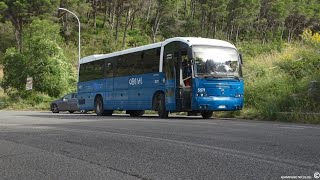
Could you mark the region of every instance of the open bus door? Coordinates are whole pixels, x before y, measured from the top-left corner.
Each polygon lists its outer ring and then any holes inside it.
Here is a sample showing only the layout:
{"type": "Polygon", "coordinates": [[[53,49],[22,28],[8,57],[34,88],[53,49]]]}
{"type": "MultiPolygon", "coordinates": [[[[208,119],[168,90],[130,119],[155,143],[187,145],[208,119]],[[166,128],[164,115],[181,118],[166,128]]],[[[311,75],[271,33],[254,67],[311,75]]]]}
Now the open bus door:
{"type": "Polygon", "coordinates": [[[192,76],[191,59],[189,56],[189,49],[187,44],[179,42],[171,42],[165,46],[164,53],[164,71],[166,74],[166,106],[168,111],[177,111],[175,112],[184,111],[191,111],[192,83],[192,76]]]}

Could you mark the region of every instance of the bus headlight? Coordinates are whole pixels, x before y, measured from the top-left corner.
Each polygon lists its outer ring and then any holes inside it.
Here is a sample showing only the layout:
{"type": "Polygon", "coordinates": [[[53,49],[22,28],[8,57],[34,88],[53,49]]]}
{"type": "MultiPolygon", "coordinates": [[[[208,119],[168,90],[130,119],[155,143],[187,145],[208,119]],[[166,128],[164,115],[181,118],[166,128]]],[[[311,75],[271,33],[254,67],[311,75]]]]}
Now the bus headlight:
{"type": "Polygon", "coordinates": [[[235,97],[238,98],[242,97],[242,95],[240,94],[236,94],[235,97]]]}

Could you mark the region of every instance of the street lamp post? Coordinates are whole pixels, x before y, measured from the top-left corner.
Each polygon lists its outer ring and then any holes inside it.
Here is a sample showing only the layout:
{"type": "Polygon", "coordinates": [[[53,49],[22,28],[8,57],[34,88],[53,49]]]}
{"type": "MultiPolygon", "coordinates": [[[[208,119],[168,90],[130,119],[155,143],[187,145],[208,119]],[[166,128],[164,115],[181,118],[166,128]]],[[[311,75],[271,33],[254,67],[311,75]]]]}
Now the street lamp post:
{"type": "Polygon", "coordinates": [[[75,13],[72,12],[67,9],[63,8],[58,8],[59,10],[63,10],[68,12],[70,13],[77,19],[78,23],[78,80],[79,82],[79,77],[80,65],[81,53],[80,55],[81,49],[81,45],[80,36],[81,26],[80,21],[78,17],[75,13]]]}

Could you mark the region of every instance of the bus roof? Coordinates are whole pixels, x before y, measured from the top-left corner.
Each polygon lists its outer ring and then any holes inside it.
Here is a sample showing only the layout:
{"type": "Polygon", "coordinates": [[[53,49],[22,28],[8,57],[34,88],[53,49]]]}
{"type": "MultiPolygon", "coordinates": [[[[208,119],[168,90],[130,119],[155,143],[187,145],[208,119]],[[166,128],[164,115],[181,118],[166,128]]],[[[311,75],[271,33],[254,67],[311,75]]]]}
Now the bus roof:
{"type": "Polygon", "coordinates": [[[199,38],[193,37],[179,37],[177,38],[173,38],[169,39],[166,41],[165,42],[169,41],[170,42],[178,40],[186,42],[191,46],[196,45],[206,45],[215,46],[228,47],[236,49],[236,47],[232,44],[226,41],[214,39],[205,38],[197,37],[199,38]]]}
{"type": "Polygon", "coordinates": [[[176,38],[171,38],[161,42],[147,45],[128,49],[107,54],[101,54],[93,55],[85,57],[80,59],[80,64],[82,64],[98,60],[121,55],[126,54],[137,52],[150,49],[157,48],[164,46],[170,42],[179,41],[187,43],[189,46],[196,45],[205,45],[216,46],[227,47],[236,49],[236,47],[232,44],[226,41],[221,40],[197,37],[174,37],[176,38]]]}
{"type": "Polygon", "coordinates": [[[82,64],[87,63],[93,61],[107,58],[112,57],[118,56],[120,55],[132,53],[141,51],[145,50],[150,49],[161,47],[162,42],[158,43],[156,43],[143,46],[136,47],[124,50],[111,53],[107,54],[103,54],[93,55],[82,58],[81,57],[80,64],[82,64]]]}

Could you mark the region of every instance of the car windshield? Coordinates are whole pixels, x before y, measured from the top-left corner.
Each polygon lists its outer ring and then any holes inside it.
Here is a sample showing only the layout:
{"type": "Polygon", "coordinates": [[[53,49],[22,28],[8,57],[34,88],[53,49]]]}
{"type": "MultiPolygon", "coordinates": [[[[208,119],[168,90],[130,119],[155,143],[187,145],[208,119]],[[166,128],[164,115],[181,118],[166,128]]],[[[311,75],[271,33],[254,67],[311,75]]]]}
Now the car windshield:
{"type": "Polygon", "coordinates": [[[240,68],[239,55],[236,49],[232,48],[225,47],[211,46],[194,46],[193,49],[193,54],[195,62],[195,72],[196,76],[201,77],[223,78],[226,77],[234,77],[239,78],[241,74],[240,72],[240,68]]]}

